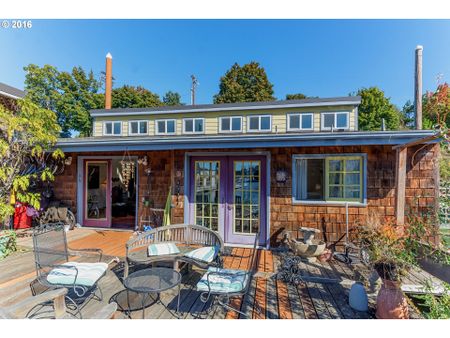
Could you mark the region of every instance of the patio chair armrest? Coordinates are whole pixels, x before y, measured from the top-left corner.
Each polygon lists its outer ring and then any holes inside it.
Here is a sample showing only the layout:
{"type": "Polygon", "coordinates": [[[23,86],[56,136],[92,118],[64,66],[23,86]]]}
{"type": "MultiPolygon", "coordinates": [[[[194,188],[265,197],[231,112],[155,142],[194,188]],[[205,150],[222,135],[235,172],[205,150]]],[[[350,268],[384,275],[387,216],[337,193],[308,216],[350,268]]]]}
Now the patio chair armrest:
{"type": "Polygon", "coordinates": [[[7,309],[8,312],[12,314],[15,318],[21,317],[28,312],[34,307],[38,305],[43,303],[52,301],[54,305],[55,317],[59,318],[63,317],[66,311],[65,300],[65,296],[68,291],[65,287],[53,290],[44,292],[44,293],[34,296],[28,298],[15,304],[7,309]]]}
{"type": "Polygon", "coordinates": [[[81,256],[85,253],[91,252],[95,253],[99,255],[99,262],[101,261],[103,256],[103,252],[101,249],[95,248],[84,248],[80,249],[68,249],[71,256],[81,256]]]}

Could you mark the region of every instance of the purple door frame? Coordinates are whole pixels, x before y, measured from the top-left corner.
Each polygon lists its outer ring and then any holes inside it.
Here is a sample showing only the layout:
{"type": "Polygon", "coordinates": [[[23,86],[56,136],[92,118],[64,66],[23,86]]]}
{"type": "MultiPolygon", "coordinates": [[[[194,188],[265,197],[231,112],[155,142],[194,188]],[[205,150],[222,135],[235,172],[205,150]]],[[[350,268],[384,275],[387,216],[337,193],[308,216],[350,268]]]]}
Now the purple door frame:
{"type": "Polygon", "coordinates": [[[260,161],[260,221],[260,227],[261,231],[259,245],[266,246],[267,223],[267,157],[263,155],[224,155],[217,156],[191,156],[189,163],[189,188],[188,197],[189,223],[195,224],[195,214],[194,210],[195,204],[194,188],[195,180],[195,161],[219,161],[220,165],[220,189],[219,201],[220,205],[219,210],[219,233],[227,244],[236,244],[251,245],[254,241],[254,235],[237,235],[233,233],[233,221],[234,203],[233,199],[234,179],[234,161],[239,160],[256,161],[260,161]]]}
{"type": "Polygon", "coordinates": [[[112,169],[111,160],[105,159],[97,159],[87,159],[83,160],[83,209],[83,226],[102,227],[111,227],[111,195],[112,183],[111,185],[112,169]],[[86,214],[88,213],[86,200],[87,196],[87,164],[90,162],[94,162],[107,163],[106,191],[106,219],[89,219],[86,214]]]}

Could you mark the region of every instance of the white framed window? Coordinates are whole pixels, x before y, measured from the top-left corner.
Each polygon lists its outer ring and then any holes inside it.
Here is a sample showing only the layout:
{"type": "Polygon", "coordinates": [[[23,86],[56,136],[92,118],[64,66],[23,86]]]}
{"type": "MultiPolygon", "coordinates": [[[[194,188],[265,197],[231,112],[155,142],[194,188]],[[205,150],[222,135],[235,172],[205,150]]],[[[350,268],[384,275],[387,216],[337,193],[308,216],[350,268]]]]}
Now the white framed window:
{"type": "Polygon", "coordinates": [[[204,118],[184,118],[183,121],[183,133],[186,134],[203,134],[204,132],[204,118]]]}
{"type": "Polygon", "coordinates": [[[308,131],[313,130],[314,126],[314,118],[313,113],[293,113],[287,115],[287,130],[290,131],[308,131]]]}
{"type": "Polygon", "coordinates": [[[321,115],[321,130],[344,129],[349,129],[349,112],[322,112],[321,115]]]}
{"type": "Polygon", "coordinates": [[[148,121],[129,121],[128,124],[128,131],[129,135],[144,135],[148,134],[148,121]]]}
{"type": "Polygon", "coordinates": [[[308,204],[335,204],[366,205],[367,176],[366,174],[367,168],[367,154],[313,154],[311,155],[294,155],[292,172],[293,176],[292,197],[293,203],[308,204]]]}
{"type": "Polygon", "coordinates": [[[270,115],[251,115],[247,117],[247,128],[248,132],[270,132],[272,129],[272,116],[270,115]]]}
{"type": "Polygon", "coordinates": [[[120,136],[122,133],[122,122],[120,121],[107,121],[103,122],[103,135],[109,135],[120,136]]]}
{"type": "Polygon", "coordinates": [[[166,119],[162,120],[156,120],[155,123],[155,134],[158,135],[168,135],[175,134],[176,132],[176,120],[174,119],[166,119]]]}
{"type": "Polygon", "coordinates": [[[229,117],[220,117],[219,120],[219,131],[223,133],[233,133],[242,132],[242,117],[240,116],[231,116],[229,117]]]}

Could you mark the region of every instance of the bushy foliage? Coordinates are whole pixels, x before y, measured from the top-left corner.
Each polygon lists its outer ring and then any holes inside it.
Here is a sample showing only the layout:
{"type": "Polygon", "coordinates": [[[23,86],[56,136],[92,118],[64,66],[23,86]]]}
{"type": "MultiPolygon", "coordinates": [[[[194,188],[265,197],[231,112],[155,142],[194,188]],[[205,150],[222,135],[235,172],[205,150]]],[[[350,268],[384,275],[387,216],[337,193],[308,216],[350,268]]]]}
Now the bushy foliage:
{"type": "Polygon", "coordinates": [[[256,102],[261,101],[268,101],[277,100],[274,96],[273,85],[268,78],[264,68],[257,62],[251,62],[242,66],[236,63],[220,78],[219,93],[214,96],[214,103],[256,102]]]}
{"type": "Polygon", "coordinates": [[[60,132],[56,114],[50,110],[41,108],[29,100],[18,100],[18,112],[10,111],[0,104],[0,222],[5,220],[14,213],[14,209],[10,202],[11,196],[15,196],[20,202],[27,203],[36,209],[40,208],[40,194],[29,191],[30,183],[40,180],[45,181],[55,179],[52,170],[46,165],[49,157],[56,160],[63,158],[63,153],[58,149],[52,149],[60,132]]]}
{"type": "Polygon", "coordinates": [[[391,103],[390,98],[386,97],[383,91],[376,87],[371,87],[369,88],[362,88],[357,91],[356,95],[361,96],[361,103],[358,108],[359,117],[358,121],[359,129],[362,130],[372,131],[381,129],[382,121],[384,119],[388,130],[399,130],[401,119],[401,115],[398,109],[391,103]]]}

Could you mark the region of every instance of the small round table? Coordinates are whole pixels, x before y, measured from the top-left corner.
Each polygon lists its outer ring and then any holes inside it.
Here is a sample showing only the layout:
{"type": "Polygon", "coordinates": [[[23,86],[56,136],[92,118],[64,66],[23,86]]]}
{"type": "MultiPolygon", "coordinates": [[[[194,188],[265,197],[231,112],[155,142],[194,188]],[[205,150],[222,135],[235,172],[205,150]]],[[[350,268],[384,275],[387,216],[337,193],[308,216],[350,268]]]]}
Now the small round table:
{"type": "Polygon", "coordinates": [[[163,303],[160,298],[160,293],[178,286],[177,305],[176,313],[178,314],[179,310],[180,299],[181,277],[180,273],[170,268],[160,267],[155,267],[137,271],[129,275],[124,281],[124,285],[127,290],[142,294],[142,317],[144,320],[145,310],[145,306],[147,297],[152,297],[154,301],[164,306],[170,313],[176,317],[179,316],[170,311],[166,304],[163,303]],[[152,294],[158,294],[155,299],[152,294]]]}

